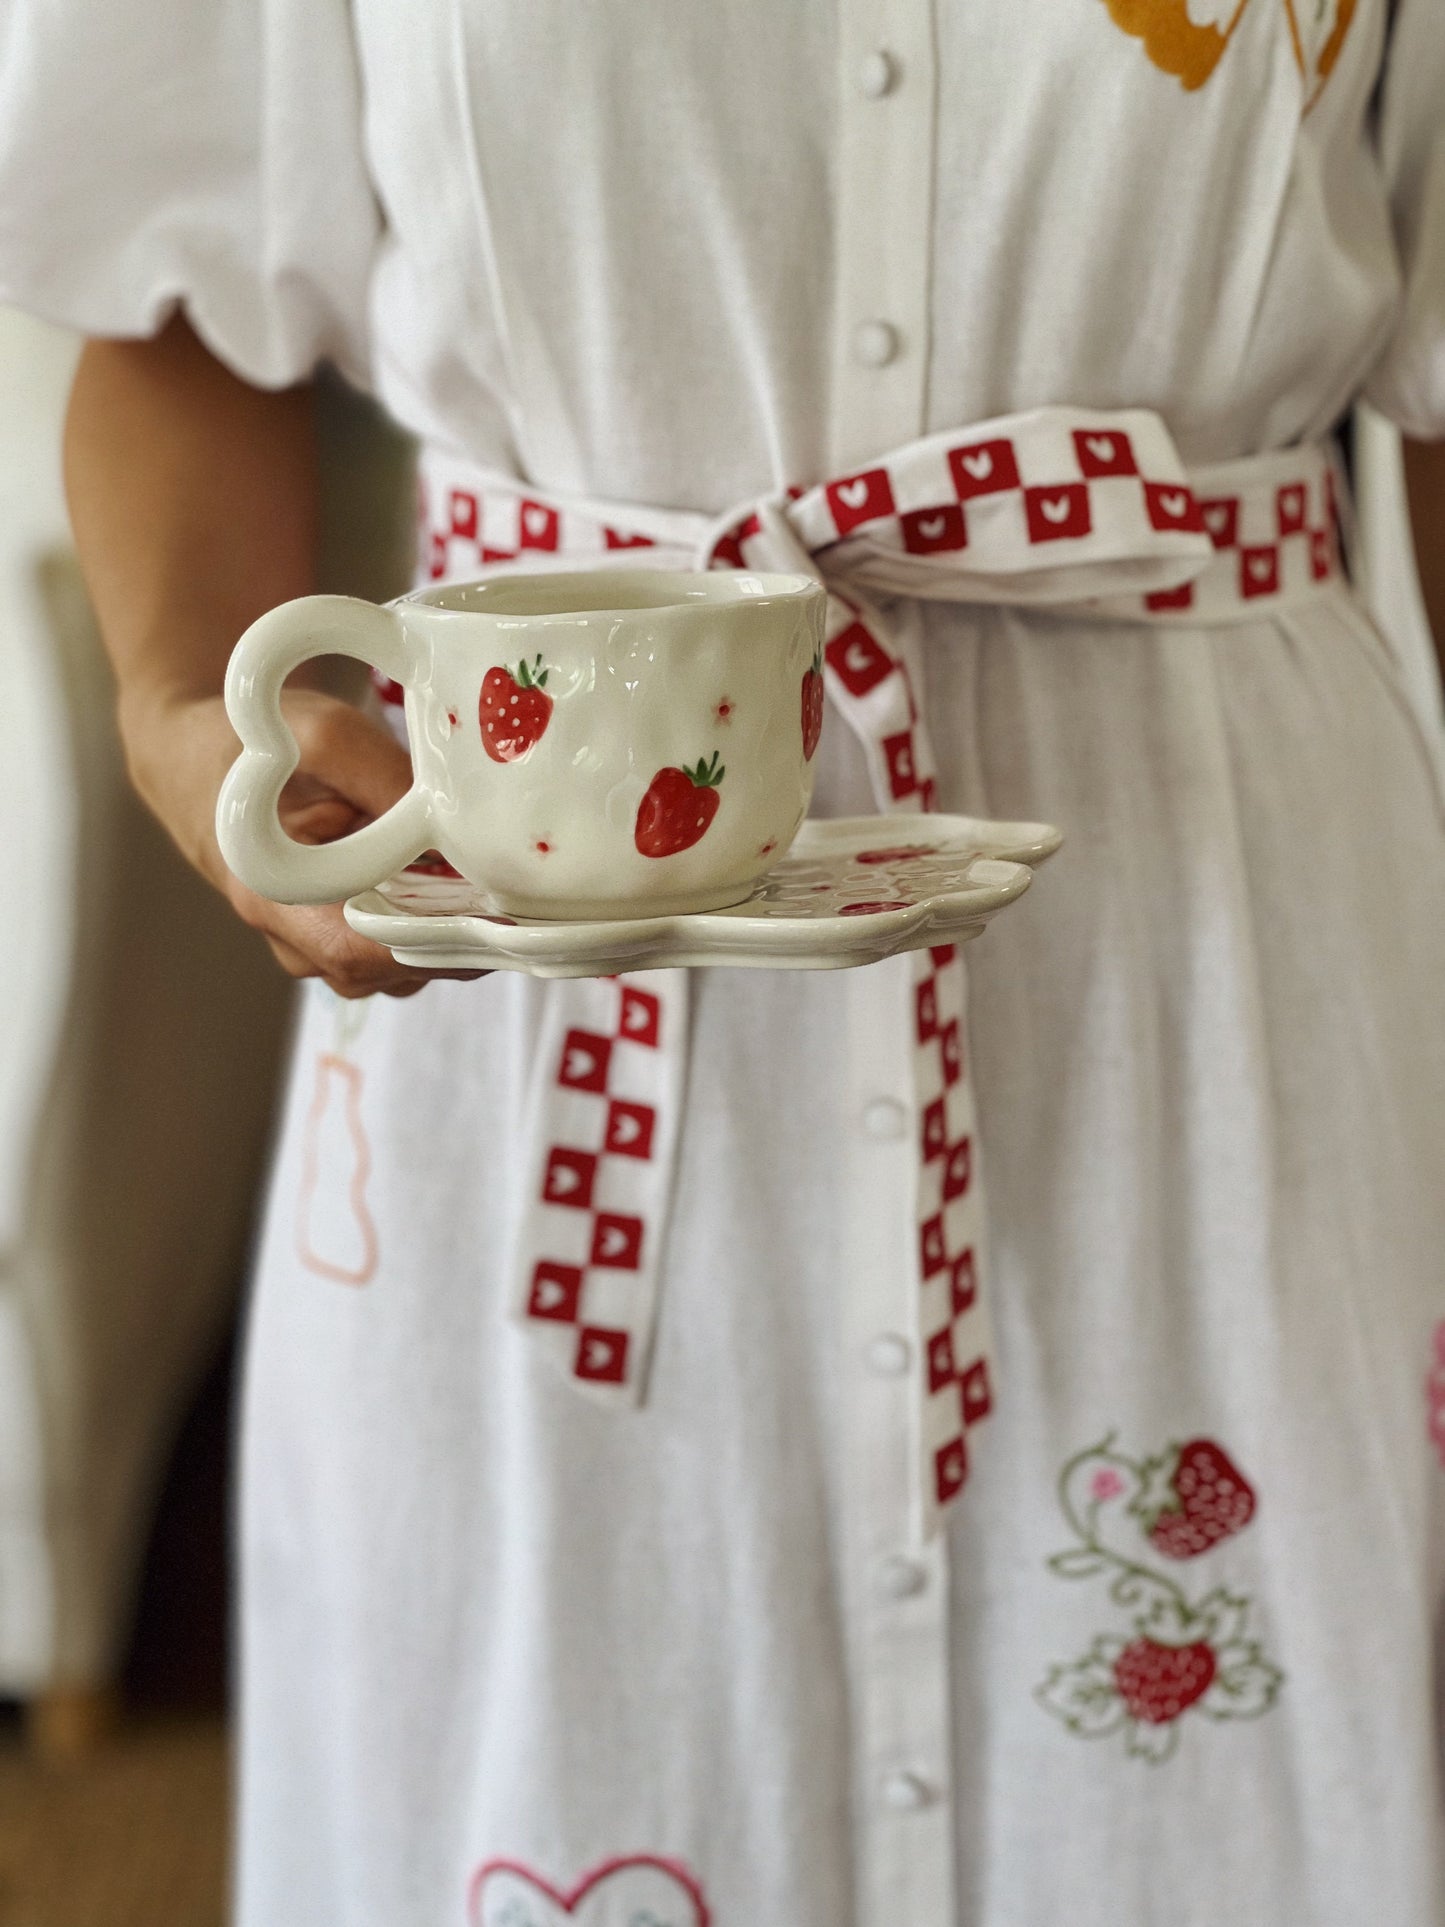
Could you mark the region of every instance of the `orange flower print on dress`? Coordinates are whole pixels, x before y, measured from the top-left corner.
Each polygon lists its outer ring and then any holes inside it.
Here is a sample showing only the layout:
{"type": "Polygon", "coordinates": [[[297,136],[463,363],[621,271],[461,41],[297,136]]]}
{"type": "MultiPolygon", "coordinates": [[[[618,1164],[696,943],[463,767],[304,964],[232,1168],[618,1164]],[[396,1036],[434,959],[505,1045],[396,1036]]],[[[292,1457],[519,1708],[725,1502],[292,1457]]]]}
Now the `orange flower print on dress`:
{"type": "Polygon", "coordinates": [[[1202,88],[1216,72],[1250,5],[1279,6],[1304,87],[1303,112],[1308,113],[1325,87],[1339,59],[1357,9],[1358,0],[1102,0],[1118,27],[1141,42],[1150,60],[1160,71],[1177,79],[1187,92],[1202,88]]]}
{"type": "Polygon", "coordinates": [[[1227,0],[1219,7],[1190,6],[1186,0],[1104,0],[1113,19],[1127,33],[1141,40],[1148,57],[1159,70],[1176,78],[1187,91],[1196,90],[1208,81],[1221,61],[1250,0],[1227,0]]]}

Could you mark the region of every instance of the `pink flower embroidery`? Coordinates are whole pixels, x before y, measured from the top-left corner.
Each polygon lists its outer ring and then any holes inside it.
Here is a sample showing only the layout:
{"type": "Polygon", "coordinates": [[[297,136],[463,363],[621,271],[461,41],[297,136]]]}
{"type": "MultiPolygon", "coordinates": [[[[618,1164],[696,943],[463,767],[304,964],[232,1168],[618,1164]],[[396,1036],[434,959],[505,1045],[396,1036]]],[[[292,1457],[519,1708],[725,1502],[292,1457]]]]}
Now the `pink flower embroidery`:
{"type": "Polygon", "coordinates": [[[1090,1488],[1092,1497],[1099,1502],[1105,1502],[1118,1496],[1124,1489],[1124,1481],[1113,1468],[1106,1467],[1098,1471],[1093,1477],[1090,1488]]]}

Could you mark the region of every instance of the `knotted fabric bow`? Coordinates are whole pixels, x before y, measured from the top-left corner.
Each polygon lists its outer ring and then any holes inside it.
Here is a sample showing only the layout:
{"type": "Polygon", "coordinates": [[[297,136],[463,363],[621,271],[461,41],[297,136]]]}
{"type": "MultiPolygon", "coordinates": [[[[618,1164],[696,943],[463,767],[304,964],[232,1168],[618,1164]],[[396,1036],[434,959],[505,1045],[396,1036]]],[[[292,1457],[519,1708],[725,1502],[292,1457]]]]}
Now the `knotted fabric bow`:
{"type": "MultiPolygon", "coordinates": [[[[935,763],[924,710],[917,599],[1063,608],[1130,621],[1234,620],[1313,589],[1338,572],[1331,475],[1321,450],[1293,450],[1190,478],[1157,415],[1050,408],[920,440],[853,474],[769,496],[721,518],[533,493],[433,448],[422,463],[423,574],[464,579],[492,565],[550,567],[583,561],[809,572],[829,589],[824,672],[829,699],[862,746],[879,809],[902,813],[935,809],[935,763]]],[[[687,1061],[688,973],[672,970],[551,985],[526,1122],[530,1154],[515,1270],[514,1313],[580,1391],[625,1406],[644,1396],[687,1061]]],[[[968,1433],[992,1408],[993,1370],[983,1283],[985,1229],[976,1121],[966,1045],[966,982],[958,950],[944,946],[913,958],[912,1067],[916,1135],[915,1530],[927,1537],[968,1478],[968,1433]]]]}

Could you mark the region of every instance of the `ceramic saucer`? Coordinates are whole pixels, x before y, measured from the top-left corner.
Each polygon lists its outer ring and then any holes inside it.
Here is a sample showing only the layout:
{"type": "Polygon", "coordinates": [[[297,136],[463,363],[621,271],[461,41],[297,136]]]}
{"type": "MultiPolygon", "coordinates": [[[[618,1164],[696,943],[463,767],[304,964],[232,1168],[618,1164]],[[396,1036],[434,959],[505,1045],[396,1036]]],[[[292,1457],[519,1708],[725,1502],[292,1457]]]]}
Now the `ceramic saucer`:
{"type": "Polygon", "coordinates": [[[417,866],[346,902],[345,916],[357,932],[390,948],[399,963],[422,968],[515,970],[544,978],[608,975],[651,968],[702,966],[827,970],[865,965],[896,953],[967,940],[1029,886],[1033,866],[1058,849],[1061,833],[1049,826],[938,815],[808,820],[788,853],[744,903],[713,912],[588,923],[511,919],[496,914],[484,893],[463,879],[417,866]]]}

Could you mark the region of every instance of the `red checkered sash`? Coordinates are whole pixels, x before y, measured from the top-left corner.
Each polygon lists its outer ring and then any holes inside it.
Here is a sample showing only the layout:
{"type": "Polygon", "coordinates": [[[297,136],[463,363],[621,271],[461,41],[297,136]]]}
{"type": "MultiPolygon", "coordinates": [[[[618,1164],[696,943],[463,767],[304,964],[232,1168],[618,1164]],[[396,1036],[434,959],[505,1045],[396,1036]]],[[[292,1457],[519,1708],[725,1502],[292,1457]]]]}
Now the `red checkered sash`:
{"type": "MultiPolygon", "coordinates": [[[[921,702],[919,599],[1048,607],[1103,621],[1215,625],[1267,613],[1325,589],[1340,577],[1333,476],[1326,453],[1312,445],[1187,474],[1160,418],[1144,410],[1108,414],[1052,407],[917,441],[858,471],[803,490],[780,491],[720,518],[543,493],[433,448],[421,459],[422,577],[465,580],[490,571],[617,564],[806,571],[829,589],[824,674],[831,703],[863,747],[879,808],[898,813],[935,809],[935,764],[921,702]]],[[[687,1057],[688,973],[670,970],[550,985],[524,1128],[530,1152],[515,1264],[514,1314],[578,1389],[612,1404],[635,1405],[646,1389],[687,1057]]],[[[966,1042],[966,979],[958,950],[944,946],[912,959],[912,1078],[916,1140],[916,1528],[928,1535],[968,1478],[969,1434],[992,1407],[992,1356],[984,1290],[985,1224],[976,1121],[966,1042]]]]}

